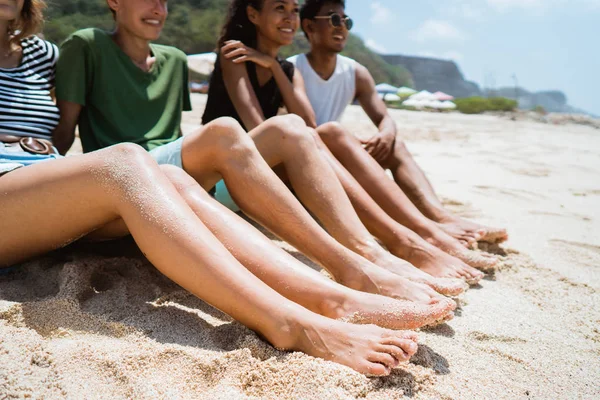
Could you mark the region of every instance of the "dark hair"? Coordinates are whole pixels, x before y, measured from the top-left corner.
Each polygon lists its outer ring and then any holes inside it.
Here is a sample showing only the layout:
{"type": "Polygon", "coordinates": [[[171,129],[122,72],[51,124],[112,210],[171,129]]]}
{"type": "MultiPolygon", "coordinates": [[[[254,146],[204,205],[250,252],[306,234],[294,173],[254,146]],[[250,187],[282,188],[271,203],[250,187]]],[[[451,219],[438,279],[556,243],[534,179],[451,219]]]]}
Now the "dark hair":
{"type": "Polygon", "coordinates": [[[319,13],[325,4],[330,3],[337,5],[342,5],[345,9],[345,0],[306,0],[301,8],[300,13],[300,17],[302,28],[307,39],[308,39],[308,34],[304,30],[303,21],[307,19],[311,20],[315,18],[319,13]]]}
{"type": "Polygon", "coordinates": [[[9,24],[8,28],[9,40],[11,44],[19,44],[21,40],[40,32],[44,22],[43,11],[46,7],[44,0],[24,0],[23,7],[19,18],[9,24]]]}
{"type": "Polygon", "coordinates": [[[254,48],[256,47],[257,37],[257,33],[256,28],[253,23],[249,20],[247,13],[247,7],[251,6],[259,11],[262,9],[263,4],[263,0],[232,0],[228,12],[225,23],[223,26],[220,37],[217,44],[218,46],[218,52],[227,40],[238,40],[243,41],[245,45],[254,48]]]}

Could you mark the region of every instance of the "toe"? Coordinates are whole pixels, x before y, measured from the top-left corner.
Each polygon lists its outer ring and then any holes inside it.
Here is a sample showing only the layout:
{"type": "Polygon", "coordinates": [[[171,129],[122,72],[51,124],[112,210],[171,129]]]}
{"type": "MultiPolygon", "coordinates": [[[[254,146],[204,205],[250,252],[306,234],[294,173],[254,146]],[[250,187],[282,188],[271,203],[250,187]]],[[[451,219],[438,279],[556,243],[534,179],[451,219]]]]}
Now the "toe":
{"type": "Polygon", "coordinates": [[[380,345],[377,349],[378,352],[391,355],[396,362],[396,364],[393,368],[397,367],[400,362],[407,362],[411,357],[401,348],[394,345],[380,345]]]}
{"type": "Polygon", "coordinates": [[[406,338],[390,337],[382,341],[383,346],[384,345],[396,347],[404,356],[403,360],[408,361],[418,350],[417,338],[406,338]]]}
{"type": "Polygon", "coordinates": [[[391,372],[391,370],[385,366],[381,364],[367,361],[360,367],[358,371],[366,375],[377,376],[388,376],[391,372]]]}
{"type": "MultiPolygon", "coordinates": [[[[405,360],[401,358],[399,359],[394,356],[392,352],[382,351],[377,351],[370,353],[367,359],[373,363],[378,363],[383,365],[389,369],[392,369],[398,366],[399,362],[400,362],[405,360]]],[[[394,346],[389,346],[392,347],[394,346]]]]}

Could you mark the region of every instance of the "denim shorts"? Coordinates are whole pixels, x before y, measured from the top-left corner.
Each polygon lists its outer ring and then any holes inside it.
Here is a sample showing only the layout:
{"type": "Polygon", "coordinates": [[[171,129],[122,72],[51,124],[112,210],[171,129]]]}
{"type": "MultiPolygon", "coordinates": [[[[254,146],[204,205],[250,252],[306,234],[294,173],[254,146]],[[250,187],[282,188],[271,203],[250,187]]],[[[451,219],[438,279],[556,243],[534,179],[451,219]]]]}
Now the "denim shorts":
{"type": "Polygon", "coordinates": [[[63,156],[57,154],[45,155],[32,154],[23,150],[19,147],[7,147],[4,143],[0,142],[0,175],[4,174],[19,168],[41,162],[63,158],[63,156]]]}
{"type": "Polygon", "coordinates": [[[150,151],[150,154],[159,165],[172,165],[183,169],[181,151],[182,153],[182,146],[184,138],[182,137],[175,141],[161,146],[154,149],[150,151]]]}
{"type": "MultiPolygon", "coordinates": [[[[182,157],[181,153],[184,136],[175,141],[165,145],[161,146],[150,151],[150,154],[159,165],[172,165],[183,169],[182,157]]],[[[216,185],[214,189],[210,192],[216,200],[234,212],[240,211],[240,209],[233,200],[223,180],[221,180],[216,185]]]]}

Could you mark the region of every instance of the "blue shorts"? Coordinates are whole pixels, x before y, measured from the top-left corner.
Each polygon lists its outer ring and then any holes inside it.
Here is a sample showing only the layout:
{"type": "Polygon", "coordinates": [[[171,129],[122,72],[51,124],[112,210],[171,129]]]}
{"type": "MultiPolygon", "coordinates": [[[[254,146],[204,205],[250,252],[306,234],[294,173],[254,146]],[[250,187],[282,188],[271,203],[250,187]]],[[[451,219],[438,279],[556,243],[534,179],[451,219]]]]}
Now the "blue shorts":
{"type": "Polygon", "coordinates": [[[7,147],[4,143],[0,142],[0,175],[4,174],[19,168],[41,162],[63,158],[63,156],[57,154],[47,155],[42,155],[32,154],[23,150],[19,147],[7,147]]]}
{"type": "MultiPolygon", "coordinates": [[[[57,154],[47,155],[38,155],[27,152],[18,147],[6,147],[4,143],[0,142],[0,176],[19,168],[31,165],[36,163],[63,158],[63,156],[57,154]]],[[[11,267],[0,268],[0,276],[6,275],[11,272],[17,270],[16,266],[11,267]]]]}
{"type": "MultiPolygon", "coordinates": [[[[159,165],[172,165],[183,169],[182,157],[181,153],[184,136],[175,141],[151,150],[150,154],[159,165]]],[[[228,208],[237,213],[240,209],[231,197],[224,181],[222,180],[216,183],[214,195],[215,199],[228,208]]]]}

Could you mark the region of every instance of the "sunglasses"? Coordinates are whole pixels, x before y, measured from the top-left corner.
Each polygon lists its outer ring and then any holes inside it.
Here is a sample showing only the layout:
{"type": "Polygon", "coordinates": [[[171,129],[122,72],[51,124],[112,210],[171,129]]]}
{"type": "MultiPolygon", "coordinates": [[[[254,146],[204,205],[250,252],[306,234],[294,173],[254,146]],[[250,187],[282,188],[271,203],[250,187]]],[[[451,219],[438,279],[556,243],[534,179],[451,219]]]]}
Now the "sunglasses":
{"type": "Polygon", "coordinates": [[[352,28],[353,26],[353,20],[349,17],[343,17],[337,13],[333,13],[327,16],[315,16],[314,19],[329,19],[331,26],[336,27],[341,27],[344,23],[346,28],[349,32],[352,28]]]}

